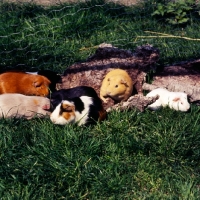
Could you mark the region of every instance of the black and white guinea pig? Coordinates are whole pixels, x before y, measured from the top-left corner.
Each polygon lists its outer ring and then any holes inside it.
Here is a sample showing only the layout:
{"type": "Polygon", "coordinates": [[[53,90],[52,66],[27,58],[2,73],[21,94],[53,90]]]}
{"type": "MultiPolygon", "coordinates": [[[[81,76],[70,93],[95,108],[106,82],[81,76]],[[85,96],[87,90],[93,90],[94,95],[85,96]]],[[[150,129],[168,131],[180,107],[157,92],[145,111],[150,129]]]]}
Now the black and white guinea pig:
{"type": "Polygon", "coordinates": [[[96,92],[92,87],[86,86],[77,86],[77,87],[66,89],[61,89],[54,92],[49,95],[49,97],[51,104],[51,110],[53,111],[56,107],[57,105],[61,103],[61,101],[71,99],[77,97],[85,96],[92,97],[101,105],[102,103],[101,99],[98,96],[96,92]]]}
{"type": "Polygon", "coordinates": [[[148,93],[146,96],[149,97],[157,96],[158,94],[159,98],[152,104],[148,105],[148,108],[152,110],[158,110],[159,108],[169,106],[169,108],[179,111],[181,111],[185,112],[189,110],[190,109],[190,105],[188,101],[187,94],[183,92],[171,92],[164,88],[157,88],[148,93]]]}
{"type": "Polygon", "coordinates": [[[63,125],[71,123],[76,123],[80,126],[83,125],[87,125],[94,124],[98,121],[101,121],[105,119],[107,115],[105,110],[103,108],[102,104],[99,104],[99,103],[95,98],[87,96],[83,96],[79,97],[75,97],[70,99],[64,100],[63,100],[59,103],[51,114],[50,116],[50,120],[55,124],[63,125]]]}

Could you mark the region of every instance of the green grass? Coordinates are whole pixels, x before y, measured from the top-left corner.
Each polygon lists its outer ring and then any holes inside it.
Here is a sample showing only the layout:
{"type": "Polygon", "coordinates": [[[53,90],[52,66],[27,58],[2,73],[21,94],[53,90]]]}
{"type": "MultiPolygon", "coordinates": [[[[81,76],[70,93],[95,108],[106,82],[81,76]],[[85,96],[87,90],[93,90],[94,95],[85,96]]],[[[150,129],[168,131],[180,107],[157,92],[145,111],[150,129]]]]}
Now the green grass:
{"type": "MultiPolygon", "coordinates": [[[[200,199],[200,108],[193,104],[188,113],[177,112],[167,108],[154,112],[146,110],[142,113],[135,110],[128,112],[115,112],[109,113],[108,120],[91,127],[78,127],[74,125],[65,126],[53,125],[49,119],[34,119],[29,121],[16,119],[0,119],[0,196],[1,200],[21,199],[138,199],[200,199]]],[[[131,8],[113,4],[106,4],[102,1],[93,1],[88,3],[76,4],[65,4],[48,8],[27,4],[20,5],[16,4],[0,4],[0,66],[2,70],[15,68],[28,70],[37,69],[51,69],[61,73],[74,62],[83,61],[95,52],[95,46],[103,42],[111,43],[118,47],[134,51],[137,46],[149,43],[160,49],[161,54],[158,67],[182,60],[198,58],[200,49],[200,42],[173,38],[136,38],[142,35],[151,35],[144,32],[146,30],[177,35],[182,35],[193,38],[200,38],[200,25],[198,16],[193,17],[192,22],[184,26],[171,26],[151,17],[151,13],[154,8],[149,0],[145,5],[131,8]],[[86,50],[80,49],[87,46],[86,50]]]]}

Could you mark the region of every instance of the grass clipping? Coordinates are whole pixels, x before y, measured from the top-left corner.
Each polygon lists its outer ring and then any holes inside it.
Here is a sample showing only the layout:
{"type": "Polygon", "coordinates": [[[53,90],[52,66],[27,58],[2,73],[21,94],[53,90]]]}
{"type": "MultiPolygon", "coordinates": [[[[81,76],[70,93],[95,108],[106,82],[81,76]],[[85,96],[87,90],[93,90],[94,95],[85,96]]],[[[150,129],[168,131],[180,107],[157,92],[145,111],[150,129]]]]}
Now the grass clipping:
{"type": "Polygon", "coordinates": [[[176,36],[171,34],[167,34],[158,32],[146,31],[143,32],[147,33],[158,34],[155,36],[156,35],[152,36],[153,35],[149,36],[137,36],[135,40],[136,42],[138,38],[175,38],[187,40],[198,41],[200,41],[200,39],[196,38],[192,38],[183,36],[176,36]]]}

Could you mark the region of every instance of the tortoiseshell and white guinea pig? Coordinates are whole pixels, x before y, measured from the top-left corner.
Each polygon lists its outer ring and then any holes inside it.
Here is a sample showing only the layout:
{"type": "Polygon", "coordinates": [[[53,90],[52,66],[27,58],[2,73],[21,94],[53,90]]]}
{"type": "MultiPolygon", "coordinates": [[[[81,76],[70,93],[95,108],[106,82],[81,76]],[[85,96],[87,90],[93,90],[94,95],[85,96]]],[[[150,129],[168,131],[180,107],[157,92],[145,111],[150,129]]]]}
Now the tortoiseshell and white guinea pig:
{"type": "Polygon", "coordinates": [[[163,107],[169,106],[169,108],[179,111],[181,111],[185,112],[189,110],[190,109],[190,105],[188,101],[187,94],[183,92],[171,92],[166,89],[162,88],[158,88],[153,90],[146,95],[148,97],[153,97],[158,95],[160,97],[152,104],[148,105],[148,108],[152,110],[157,110],[163,107]]]}
{"type": "Polygon", "coordinates": [[[92,87],[86,86],[77,86],[77,87],[66,89],[61,89],[54,92],[49,95],[49,97],[51,104],[51,110],[53,111],[56,107],[57,105],[61,103],[62,100],[66,100],[77,97],[85,96],[92,97],[101,105],[102,103],[101,99],[98,96],[96,92],[92,87]]]}
{"type": "Polygon", "coordinates": [[[98,121],[103,121],[106,117],[106,112],[103,108],[102,103],[98,103],[101,101],[97,101],[97,99],[92,97],[86,96],[82,96],[80,97],[75,97],[67,100],[63,100],[59,103],[51,114],[50,117],[51,121],[55,124],[65,125],[66,124],[73,123],[77,123],[79,126],[84,125],[89,125],[94,124],[98,121]]]}

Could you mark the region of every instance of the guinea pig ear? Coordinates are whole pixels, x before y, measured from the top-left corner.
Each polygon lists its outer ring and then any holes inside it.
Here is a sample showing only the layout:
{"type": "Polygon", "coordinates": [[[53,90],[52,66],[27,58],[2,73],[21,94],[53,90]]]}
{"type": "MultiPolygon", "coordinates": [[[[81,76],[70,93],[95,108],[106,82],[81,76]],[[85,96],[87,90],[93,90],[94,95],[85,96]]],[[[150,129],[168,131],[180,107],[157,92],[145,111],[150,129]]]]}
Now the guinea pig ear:
{"type": "Polygon", "coordinates": [[[120,83],[126,85],[124,86],[128,87],[128,85],[126,81],[122,79],[121,79],[120,83]]]}
{"type": "Polygon", "coordinates": [[[42,81],[36,80],[34,80],[33,85],[35,87],[40,87],[42,85],[42,81]]]}
{"type": "Polygon", "coordinates": [[[67,112],[73,112],[75,110],[75,106],[74,105],[64,104],[62,102],[61,107],[61,109],[67,112]]]}
{"type": "Polygon", "coordinates": [[[175,102],[179,101],[181,99],[178,97],[176,97],[172,100],[175,102]]]}

